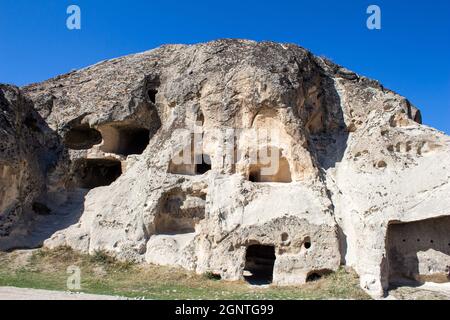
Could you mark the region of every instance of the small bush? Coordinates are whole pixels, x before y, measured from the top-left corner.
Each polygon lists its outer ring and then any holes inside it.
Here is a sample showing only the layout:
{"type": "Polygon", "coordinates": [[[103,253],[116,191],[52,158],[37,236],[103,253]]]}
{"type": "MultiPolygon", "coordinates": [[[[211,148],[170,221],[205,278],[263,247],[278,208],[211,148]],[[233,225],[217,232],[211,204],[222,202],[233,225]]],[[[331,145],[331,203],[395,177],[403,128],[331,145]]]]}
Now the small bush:
{"type": "Polygon", "coordinates": [[[117,269],[115,270],[120,271],[129,270],[133,265],[134,267],[135,263],[131,261],[120,261],[116,258],[112,256],[107,252],[103,250],[96,250],[93,255],[92,254],[89,258],[89,262],[92,263],[96,264],[100,264],[111,269],[117,269]]]}
{"type": "Polygon", "coordinates": [[[116,263],[117,263],[117,261],[115,257],[113,257],[103,250],[96,250],[93,255],[90,256],[90,260],[92,263],[96,263],[106,265],[112,265],[116,263]]]}

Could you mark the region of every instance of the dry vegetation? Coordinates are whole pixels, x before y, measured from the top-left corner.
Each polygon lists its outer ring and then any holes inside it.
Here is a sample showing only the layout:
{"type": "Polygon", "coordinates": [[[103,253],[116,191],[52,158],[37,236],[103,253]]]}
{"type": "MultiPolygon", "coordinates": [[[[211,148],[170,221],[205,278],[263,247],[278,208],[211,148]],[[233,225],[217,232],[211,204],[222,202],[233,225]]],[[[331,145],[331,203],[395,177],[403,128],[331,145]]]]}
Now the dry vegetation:
{"type": "Polygon", "coordinates": [[[219,281],[208,275],[199,275],[177,268],[148,265],[139,265],[120,262],[102,252],[98,252],[92,256],[83,255],[74,252],[68,248],[61,248],[54,250],[48,250],[42,249],[30,251],[18,251],[11,253],[0,253],[0,286],[10,286],[57,290],[66,290],[67,272],[67,267],[72,265],[77,266],[81,269],[81,291],[87,293],[117,295],[133,298],[160,299],[368,299],[367,295],[359,288],[357,275],[353,272],[342,269],[335,273],[300,287],[259,287],[251,286],[244,282],[231,282],[219,281]]]}

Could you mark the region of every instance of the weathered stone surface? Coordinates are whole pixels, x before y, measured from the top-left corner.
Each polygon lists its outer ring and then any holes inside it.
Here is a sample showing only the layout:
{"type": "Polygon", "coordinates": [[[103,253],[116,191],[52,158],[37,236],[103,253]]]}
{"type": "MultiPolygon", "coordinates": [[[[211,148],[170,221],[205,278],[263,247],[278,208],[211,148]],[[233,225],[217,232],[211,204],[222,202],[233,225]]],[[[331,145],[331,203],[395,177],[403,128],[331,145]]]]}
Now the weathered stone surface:
{"type": "MultiPolygon", "coordinates": [[[[32,102],[24,97],[16,86],[0,85],[0,134],[0,239],[8,237],[12,239],[27,233],[27,228],[15,228],[23,224],[28,225],[36,215],[48,213],[48,208],[38,200],[45,192],[45,188],[47,181],[47,173],[52,165],[56,164],[58,153],[62,150],[57,141],[57,137],[48,127],[45,122],[33,108],[32,102]]],[[[12,241],[8,246],[15,246],[12,241]]],[[[0,248],[2,248],[2,242],[0,242],[0,248]]]]}
{"type": "MultiPolygon", "coordinates": [[[[80,192],[84,197],[79,220],[66,228],[56,231],[44,244],[48,247],[67,245],[85,252],[105,250],[123,259],[166,265],[178,265],[197,272],[212,272],[228,280],[242,279],[248,272],[271,272],[270,280],[277,284],[299,284],[336,269],[341,263],[354,267],[361,277],[361,286],[374,295],[381,295],[388,285],[398,257],[392,258],[393,245],[387,237],[394,224],[414,222],[416,227],[404,229],[412,234],[424,224],[425,235],[429,233],[428,219],[450,215],[449,180],[450,153],[449,136],[421,124],[421,113],[405,99],[374,81],[358,75],[295,45],[237,40],[219,40],[199,45],[170,45],[146,52],[107,61],[22,89],[45,121],[61,138],[68,154],[52,171],[47,199],[54,197],[55,193],[80,192]],[[270,160],[279,164],[271,173],[263,155],[267,148],[270,160]],[[200,162],[179,163],[180,156],[200,162]],[[269,130],[268,136],[252,134],[269,130]],[[189,140],[192,136],[202,138],[193,142],[189,140]]],[[[416,249],[419,266],[413,277],[445,277],[448,250],[439,249],[450,243],[443,234],[432,247],[411,247],[404,253],[410,258],[416,249]],[[427,268],[430,260],[437,261],[439,268],[427,268]],[[425,255],[429,248],[437,252],[425,255]]],[[[54,210],[67,207],[67,201],[61,200],[54,210]]],[[[413,239],[415,234],[403,236],[413,239]]]]}

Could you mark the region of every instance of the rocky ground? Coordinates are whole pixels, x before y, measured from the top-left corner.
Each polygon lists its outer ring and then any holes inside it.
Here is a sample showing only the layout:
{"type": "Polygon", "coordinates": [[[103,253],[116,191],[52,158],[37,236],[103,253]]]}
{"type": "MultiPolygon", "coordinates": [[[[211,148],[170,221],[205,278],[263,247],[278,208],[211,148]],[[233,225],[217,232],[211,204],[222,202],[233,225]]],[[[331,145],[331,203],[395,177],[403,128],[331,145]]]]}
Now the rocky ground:
{"type": "Polygon", "coordinates": [[[399,287],[393,287],[389,290],[387,299],[412,300],[450,300],[450,287],[449,283],[440,284],[428,282],[423,284],[418,284],[404,283],[397,286],[399,287]]]}

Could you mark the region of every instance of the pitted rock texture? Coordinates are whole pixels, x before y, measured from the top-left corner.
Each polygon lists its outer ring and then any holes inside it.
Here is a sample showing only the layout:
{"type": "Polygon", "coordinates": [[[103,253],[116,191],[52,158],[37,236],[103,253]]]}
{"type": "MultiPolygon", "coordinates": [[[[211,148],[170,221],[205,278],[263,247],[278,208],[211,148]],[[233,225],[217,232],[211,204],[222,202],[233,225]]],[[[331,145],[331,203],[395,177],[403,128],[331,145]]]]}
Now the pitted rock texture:
{"type": "MultiPolygon", "coordinates": [[[[421,124],[421,114],[409,101],[372,80],[365,78],[295,45],[241,40],[220,40],[198,45],[167,45],[151,51],[102,62],[90,67],[22,88],[48,126],[59,136],[67,154],[47,176],[47,199],[70,192],[83,195],[82,208],[77,207],[77,222],[56,232],[43,243],[48,247],[67,245],[84,252],[107,251],[119,258],[164,265],[177,265],[200,273],[211,272],[229,281],[251,277],[281,285],[300,284],[335,270],[342,264],[352,266],[360,274],[362,287],[375,296],[387,290],[398,261],[406,258],[411,269],[399,276],[448,278],[448,250],[439,249],[450,244],[444,233],[435,238],[443,244],[428,246],[408,246],[402,251],[392,245],[391,237],[415,238],[415,234],[399,235],[395,232],[415,233],[418,229],[424,234],[433,233],[428,220],[450,215],[450,159],[449,136],[421,124]],[[267,173],[267,163],[261,160],[266,149],[269,157],[278,164],[275,171],[267,173]],[[399,223],[415,223],[412,228],[395,228],[399,223]],[[268,138],[251,134],[269,130],[268,138]],[[192,161],[180,164],[177,160],[180,156],[192,161]],[[200,141],[190,140],[193,135],[202,137],[200,141]],[[437,267],[430,268],[430,258],[437,267]]],[[[66,196],[54,210],[67,206],[66,196]]]]}
{"type": "Polygon", "coordinates": [[[48,208],[42,203],[38,199],[45,194],[47,179],[47,173],[51,167],[55,165],[63,150],[59,143],[56,135],[50,130],[45,122],[33,108],[32,102],[23,95],[17,87],[5,85],[0,85],[0,131],[1,135],[0,144],[0,238],[10,237],[19,237],[27,230],[15,227],[21,224],[28,224],[33,218],[27,214],[31,212],[38,215],[47,213],[48,208]]]}

